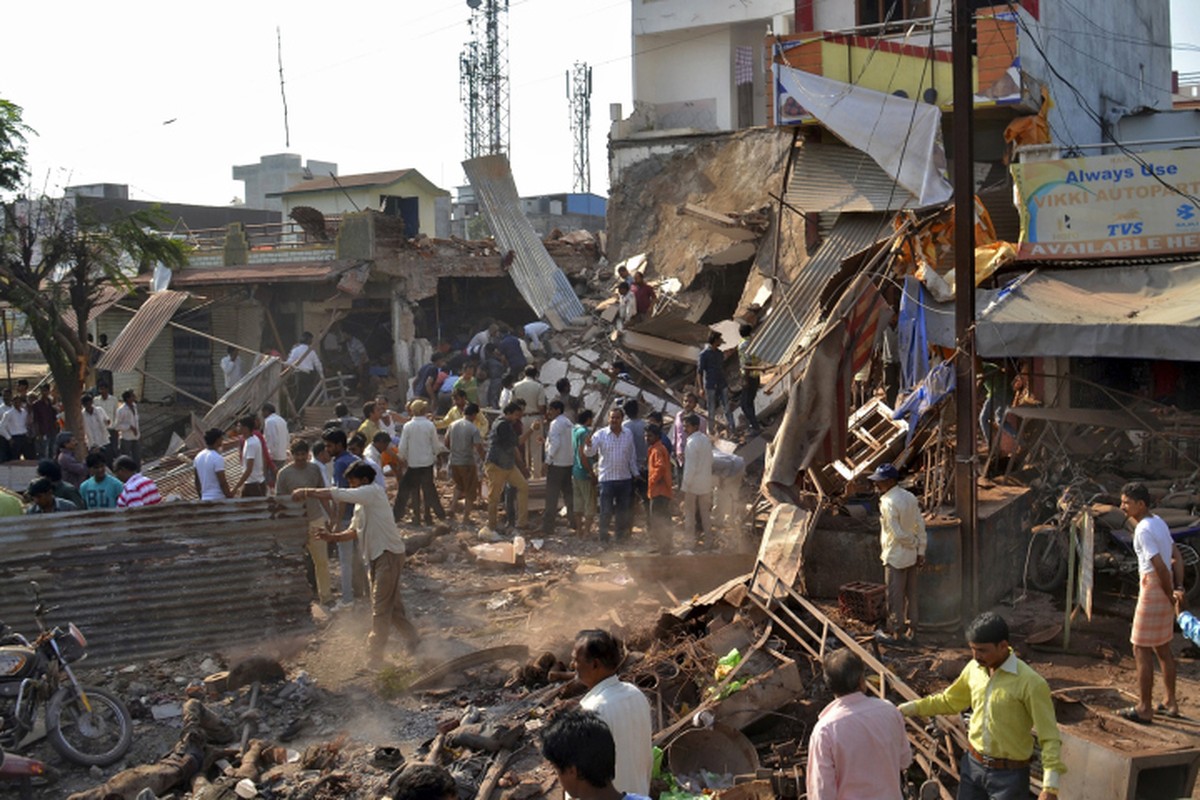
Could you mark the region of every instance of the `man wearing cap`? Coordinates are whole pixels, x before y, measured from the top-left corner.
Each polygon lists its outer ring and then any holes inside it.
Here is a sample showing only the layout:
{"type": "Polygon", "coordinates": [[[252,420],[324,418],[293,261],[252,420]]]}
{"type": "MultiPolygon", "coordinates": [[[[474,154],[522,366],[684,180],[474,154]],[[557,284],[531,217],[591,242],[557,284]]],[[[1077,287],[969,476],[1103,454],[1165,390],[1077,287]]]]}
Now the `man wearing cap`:
{"type": "Polygon", "coordinates": [[[904,636],[911,640],[914,635],[918,619],[917,582],[919,571],[924,564],[927,540],[925,525],[916,497],[898,485],[899,473],[896,467],[889,463],[879,466],[869,478],[880,496],[881,558],[885,573],[888,618],[885,629],[876,632],[880,638],[904,636]]]}

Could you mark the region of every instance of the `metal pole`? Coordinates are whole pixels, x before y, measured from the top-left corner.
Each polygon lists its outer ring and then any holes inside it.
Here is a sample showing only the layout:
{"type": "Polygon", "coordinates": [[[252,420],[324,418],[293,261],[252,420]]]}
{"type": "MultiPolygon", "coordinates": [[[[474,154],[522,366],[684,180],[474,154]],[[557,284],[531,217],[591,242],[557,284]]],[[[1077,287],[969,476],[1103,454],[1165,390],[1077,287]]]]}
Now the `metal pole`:
{"type": "Polygon", "coordinates": [[[955,479],[956,510],[961,526],[964,578],[964,605],[973,617],[980,608],[980,552],[978,531],[975,468],[976,427],[975,422],[975,354],[973,328],[975,316],[973,118],[974,75],[972,45],[974,21],[971,5],[964,0],[954,0],[952,41],[953,89],[953,138],[955,221],[954,237],[955,311],[957,352],[956,357],[956,407],[957,415],[955,479]]]}

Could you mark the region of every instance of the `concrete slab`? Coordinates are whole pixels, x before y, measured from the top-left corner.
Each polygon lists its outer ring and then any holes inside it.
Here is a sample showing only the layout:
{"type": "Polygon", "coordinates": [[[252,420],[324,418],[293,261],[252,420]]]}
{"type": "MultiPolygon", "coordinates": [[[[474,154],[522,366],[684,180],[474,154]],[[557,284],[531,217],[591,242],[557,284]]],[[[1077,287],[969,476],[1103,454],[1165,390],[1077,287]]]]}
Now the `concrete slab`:
{"type": "Polygon", "coordinates": [[[539,376],[539,380],[546,386],[553,387],[559,379],[567,376],[569,367],[568,362],[557,358],[553,358],[546,361],[542,366],[539,376]]]}

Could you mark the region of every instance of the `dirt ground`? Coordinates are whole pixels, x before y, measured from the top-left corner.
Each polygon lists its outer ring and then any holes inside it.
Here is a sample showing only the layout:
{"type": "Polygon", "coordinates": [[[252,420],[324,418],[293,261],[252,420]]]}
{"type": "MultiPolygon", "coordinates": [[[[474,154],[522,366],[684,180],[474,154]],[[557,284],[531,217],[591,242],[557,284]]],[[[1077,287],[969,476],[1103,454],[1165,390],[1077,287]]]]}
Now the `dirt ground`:
{"type": "MultiPolygon", "coordinates": [[[[411,657],[394,640],[388,656],[394,666],[377,673],[365,668],[363,647],[370,616],[364,604],[330,613],[316,611],[313,630],[256,646],[90,672],[84,669],[84,681],[115,689],[135,712],[135,744],[127,757],[111,768],[90,770],[64,762],[43,740],[28,751],[55,767],[59,779],[39,796],[59,798],[96,785],[125,767],[152,762],[166,753],[179,737],[180,719],[169,714],[184,700],[187,685],[258,654],[280,659],[288,681],[264,687],[257,735],[298,753],[341,738],[339,764],[349,777],[345,797],[375,797],[392,768],[373,759],[378,746],[397,746],[407,759],[418,758],[441,723],[474,710],[501,716],[530,696],[529,688],[504,686],[517,662],[509,660],[472,667],[443,681],[436,690],[410,693],[404,689],[422,673],[451,658],[498,645],[525,644],[533,657],[547,649],[566,661],[575,632],[588,626],[613,629],[636,644],[645,642],[662,610],[748,570],[751,557],[726,548],[715,554],[680,555],[655,567],[636,532],[630,547],[610,548],[576,540],[562,528],[554,538],[532,541],[524,566],[486,567],[469,561],[463,547],[479,540],[474,528],[459,527],[410,558],[405,602],[424,639],[411,657]]],[[[1129,703],[1134,683],[1133,662],[1127,639],[1133,600],[1101,587],[1093,620],[1075,620],[1068,654],[1026,644],[1026,638],[1062,622],[1062,610],[1046,595],[1034,593],[996,609],[1010,620],[1018,653],[1048,679],[1053,690],[1092,686],[1087,692],[1063,693],[1060,714],[1067,724],[1089,724],[1081,707],[1111,711],[1129,703]]],[[[921,691],[938,691],[952,680],[970,656],[959,631],[923,634],[918,646],[883,648],[877,651],[901,678],[921,691]]],[[[1149,730],[1105,716],[1093,729],[1119,747],[1151,746],[1173,739],[1196,742],[1200,727],[1200,663],[1192,653],[1179,659],[1179,698],[1185,720],[1160,720],[1149,730]]],[[[540,762],[533,744],[525,745],[509,768],[512,781],[533,790],[552,788],[553,777],[540,762]]],[[[209,701],[215,710],[234,724],[249,703],[246,687],[209,701]]],[[[867,643],[871,629],[853,620],[842,620],[832,602],[828,613],[867,643]]],[[[824,698],[804,698],[814,715],[824,698]]],[[[528,717],[531,729],[539,726],[537,709],[528,717]]],[[[467,761],[463,768],[482,770],[485,764],[467,761]]],[[[0,796],[15,796],[1,786],[0,796]]]]}

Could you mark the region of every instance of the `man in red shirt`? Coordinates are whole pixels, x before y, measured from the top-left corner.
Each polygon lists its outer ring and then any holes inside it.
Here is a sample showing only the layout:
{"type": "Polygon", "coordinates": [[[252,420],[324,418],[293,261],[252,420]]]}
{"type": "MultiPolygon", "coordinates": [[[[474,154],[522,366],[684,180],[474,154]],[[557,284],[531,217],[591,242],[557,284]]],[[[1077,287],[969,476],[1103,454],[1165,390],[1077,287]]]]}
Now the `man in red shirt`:
{"type": "Polygon", "coordinates": [[[670,554],[673,546],[670,507],[672,495],[672,479],[670,455],[662,439],[661,426],[652,424],[646,427],[645,436],[648,447],[648,471],[649,529],[655,553],[670,554]]]}
{"type": "Polygon", "coordinates": [[[652,313],[656,299],[656,294],[654,290],[645,280],[644,275],[641,271],[634,273],[630,289],[635,298],[636,314],[639,320],[643,319],[652,313]]]}

